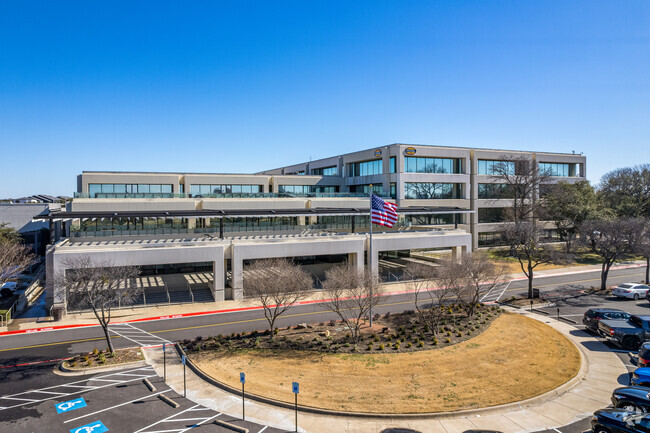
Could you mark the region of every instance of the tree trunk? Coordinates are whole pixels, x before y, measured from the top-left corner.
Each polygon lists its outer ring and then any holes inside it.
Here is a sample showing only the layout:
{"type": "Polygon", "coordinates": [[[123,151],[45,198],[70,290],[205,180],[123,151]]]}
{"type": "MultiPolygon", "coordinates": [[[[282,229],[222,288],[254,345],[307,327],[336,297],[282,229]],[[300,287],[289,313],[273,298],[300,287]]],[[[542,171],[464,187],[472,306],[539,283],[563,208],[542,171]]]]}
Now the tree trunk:
{"type": "Polygon", "coordinates": [[[646,257],[646,267],[645,278],[645,282],[647,285],[650,281],[650,256],[646,257]]]}
{"type": "Polygon", "coordinates": [[[530,263],[528,265],[528,299],[533,299],[533,269],[530,263]]]}
{"type": "Polygon", "coordinates": [[[607,280],[608,274],[611,264],[604,262],[602,266],[601,279],[601,290],[606,290],[607,288],[607,280]]]}
{"type": "Polygon", "coordinates": [[[110,353],[113,353],[114,351],[108,328],[108,323],[101,323],[102,328],[104,332],[108,348],[110,353]]]}

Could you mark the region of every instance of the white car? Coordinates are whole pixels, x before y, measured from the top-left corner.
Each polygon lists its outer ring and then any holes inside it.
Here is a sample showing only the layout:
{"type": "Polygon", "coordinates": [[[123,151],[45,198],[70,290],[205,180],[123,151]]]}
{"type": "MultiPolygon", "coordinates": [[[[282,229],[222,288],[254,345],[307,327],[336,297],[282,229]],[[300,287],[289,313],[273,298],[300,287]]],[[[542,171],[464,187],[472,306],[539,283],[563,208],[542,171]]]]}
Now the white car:
{"type": "Polygon", "coordinates": [[[612,296],[627,298],[637,300],[641,298],[645,298],[650,286],[642,284],[632,283],[624,283],[612,289],[612,296]]]}

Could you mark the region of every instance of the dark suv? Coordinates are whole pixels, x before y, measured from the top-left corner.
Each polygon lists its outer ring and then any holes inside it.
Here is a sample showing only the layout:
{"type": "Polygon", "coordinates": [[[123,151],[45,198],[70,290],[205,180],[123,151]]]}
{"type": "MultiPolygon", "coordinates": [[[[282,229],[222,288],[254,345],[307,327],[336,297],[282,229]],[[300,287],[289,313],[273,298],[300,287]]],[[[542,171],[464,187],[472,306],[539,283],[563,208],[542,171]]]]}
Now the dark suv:
{"type": "Polygon", "coordinates": [[[619,309],[603,308],[594,308],[586,311],[583,317],[583,323],[588,331],[596,333],[598,332],[598,322],[601,320],[627,320],[630,318],[630,314],[619,309]]]}

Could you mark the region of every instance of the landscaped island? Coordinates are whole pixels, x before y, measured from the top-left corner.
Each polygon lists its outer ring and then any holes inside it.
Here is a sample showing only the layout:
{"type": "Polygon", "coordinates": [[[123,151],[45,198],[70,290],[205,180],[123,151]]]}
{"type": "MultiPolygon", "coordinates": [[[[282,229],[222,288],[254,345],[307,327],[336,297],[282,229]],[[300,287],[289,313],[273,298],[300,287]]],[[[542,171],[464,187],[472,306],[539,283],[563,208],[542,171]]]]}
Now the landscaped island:
{"type": "Polygon", "coordinates": [[[576,347],[560,333],[540,322],[517,314],[500,314],[497,308],[481,306],[474,317],[462,320],[452,307],[436,336],[411,313],[381,317],[372,328],[366,329],[360,342],[355,345],[339,321],[281,329],[271,341],[268,332],[206,338],[184,342],[190,357],[200,369],[222,383],[239,388],[239,372],[246,372],[246,392],[292,403],[291,382],[300,382],[300,404],[324,409],[374,413],[418,413],[451,411],[484,407],[519,401],[550,391],[574,377],[580,369],[580,355],[576,347]]]}

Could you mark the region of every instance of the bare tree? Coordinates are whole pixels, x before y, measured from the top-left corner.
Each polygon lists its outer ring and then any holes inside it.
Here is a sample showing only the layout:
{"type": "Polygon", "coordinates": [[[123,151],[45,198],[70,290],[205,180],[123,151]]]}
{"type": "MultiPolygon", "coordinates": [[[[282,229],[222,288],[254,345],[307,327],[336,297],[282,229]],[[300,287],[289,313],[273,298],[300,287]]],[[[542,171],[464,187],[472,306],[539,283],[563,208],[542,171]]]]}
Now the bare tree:
{"type": "Polygon", "coordinates": [[[492,262],[486,254],[477,252],[472,254],[467,253],[462,255],[460,262],[453,262],[443,265],[443,268],[448,267],[444,272],[457,274],[455,288],[457,292],[457,296],[465,310],[467,317],[472,317],[480,301],[482,295],[496,288],[503,283],[508,276],[507,268],[503,265],[498,265],[492,262]]]}
{"type": "Polygon", "coordinates": [[[326,299],[325,306],[339,317],[345,326],[349,329],[353,342],[358,343],[360,339],[363,320],[378,303],[381,290],[376,277],[369,271],[360,270],[352,265],[348,264],[330,268],[326,273],[325,280],[323,284],[324,295],[326,299]]]}
{"type": "Polygon", "coordinates": [[[504,155],[499,162],[492,166],[493,179],[499,183],[507,185],[505,189],[511,196],[503,198],[512,199],[512,205],[509,209],[509,216],[511,221],[516,222],[536,219],[539,205],[538,201],[539,189],[541,185],[546,184],[550,182],[550,174],[540,170],[535,162],[524,158],[512,157],[504,155]]]}
{"type": "Polygon", "coordinates": [[[612,265],[623,257],[627,253],[632,251],[633,243],[633,235],[635,227],[634,221],[627,219],[622,220],[594,220],[585,222],[582,226],[580,232],[580,239],[583,244],[600,257],[602,262],[601,279],[601,289],[605,290],[607,287],[607,279],[609,271],[612,265]]]}
{"type": "Polygon", "coordinates": [[[264,313],[271,330],[270,339],[273,340],[276,320],[291,308],[293,304],[305,296],[313,287],[313,281],[309,274],[298,265],[286,258],[258,260],[247,266],[244,278],[244,295],[258,299],[262,305],[264,313]]]}
{"type": "Polygon", "coordinates": [[[444,312],[443,305],[444,301],[451,296],[451,292],[448,286],[443,282],[439,285],[438,271],[439,267],[434,267],[429,265],[418,263],[410,263],[404,272],[411,278],[409,285],[414,306],[422,323],[425,323],[434,334],[438,334],[444,312]]]}
{"type": "Polygon", "coordinates": [[[132,302],[139,292],[134,280],[140,273],[139,268],[130,266],[114,266],[109,262],[94,262],[90,257],[82,257],[78,259],[65,261],[65,270],[55,276],[56,285],[65,286],[67,301],[69,308],[90,308],[93,312],[103,330],[109,352],[114,351],[108,328],[111,318],[112,309],[120,304],[127,304],[132,302]]]}
{"type": "Polygon", "coordinates": [[[547,245],[542,242],[540,230],[534,222],[530,221],[520,221],[518,222],[505,224],[500,230],[501,240],[510,247],[511,255],[517,258],[523,273],[525,274],[528,280],[528,298],[533,299],[533,289],[534,271],[536,267],[542,264],[560,260],[559,253],[547,245]]]}
{"type": "Polygon", "coordinates": [[[30,248],[24,245],[20,241],[20,237],[15,230],[5,227],[5,225],[0,225],[0,286],[6,282],[14,278],[19,275],[33,262],[34,258],[30,248]]]}

